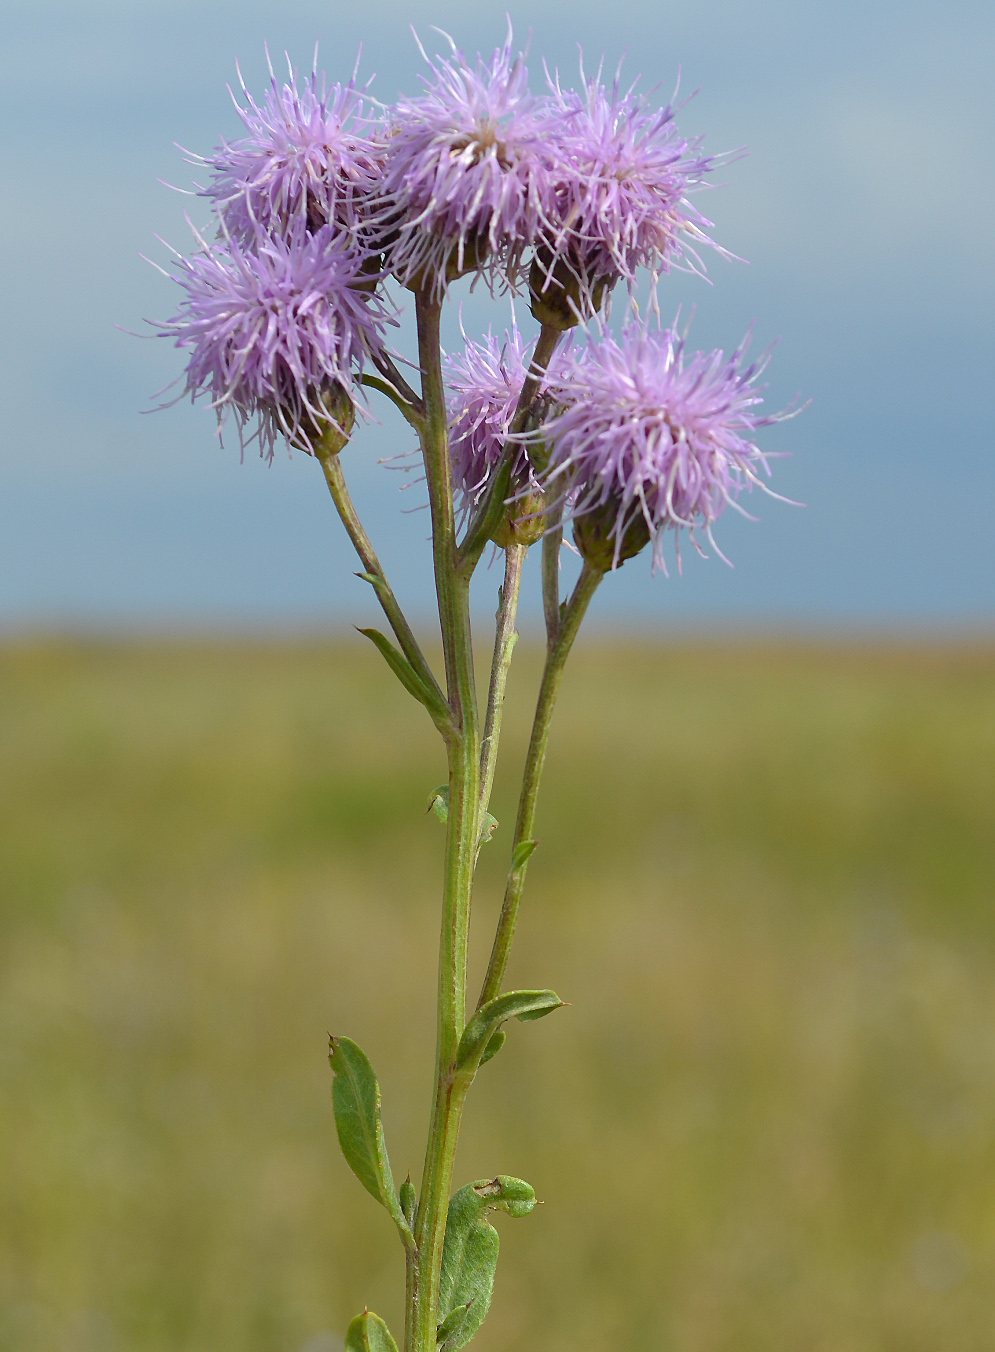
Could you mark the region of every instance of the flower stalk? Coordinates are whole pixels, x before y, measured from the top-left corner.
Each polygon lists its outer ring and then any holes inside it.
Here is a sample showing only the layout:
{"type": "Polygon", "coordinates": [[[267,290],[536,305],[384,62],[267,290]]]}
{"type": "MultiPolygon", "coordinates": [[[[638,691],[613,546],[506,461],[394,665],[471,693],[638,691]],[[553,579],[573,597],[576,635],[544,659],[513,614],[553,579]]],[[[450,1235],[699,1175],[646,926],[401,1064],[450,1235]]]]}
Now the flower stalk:
{"type": "Polygon", "coordinates": [[[553,712],[566,661],[595,592],[604,575],[585,563],[557,628],[556,636],[549,649],[542,676],[526,758],[511,853],[512,860],[496,933],[477,1005],[478,1010],[499,994],[509,958],[531,850],[524,847],[531,845],[540,780],[544,766],[553,712]]]}
{"type": "MultiPolygon", "coordinates": [[[[370,540],[355,510],[347,489],[338,453],[318,456],[328,489],[343,525],[366,571],[360,576],[371,584],[404,655],[435,697],[438,707],[445,704],[445,697],[425,656],[395,597],[370,540]]],[[[441,710],[437,725],[447,740],[452,734],[448,719],[442,719],[441,710]]]]}
{"type": "Polygon", "coordinates": [[[481,748],[480,793],[479,817],[482,824],[488,811],[496,764],[506,687],[517,637],[516,621],[523,569],[528,547],[513,542],[506,547],[504,580],[500,590],[486,712],[481,748]]]}

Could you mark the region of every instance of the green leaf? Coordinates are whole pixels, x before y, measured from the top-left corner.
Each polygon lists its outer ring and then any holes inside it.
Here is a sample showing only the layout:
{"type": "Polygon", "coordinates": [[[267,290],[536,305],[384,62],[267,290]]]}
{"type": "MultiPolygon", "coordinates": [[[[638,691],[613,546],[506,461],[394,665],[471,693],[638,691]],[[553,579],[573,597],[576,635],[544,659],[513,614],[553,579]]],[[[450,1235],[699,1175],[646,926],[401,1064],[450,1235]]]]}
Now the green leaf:
{"type": "Polygon", "coordinates": [[[438,711],[441,707],[437,699],[401,652],[381,633],[375,629],[358,628],[358,632],[369,638],[379,650],[404,687],[421,703],[432,711],[438,711]]]}
{"type": "Polygon", "coordinates": [[[332,1095],[337,1134],[343,1154],[353,1172],[370,1194],[388,1210],[397,1225],[406,1244],[413,1244],[410,1228],[400,1206],[386,1150],[382,1125],[379,1085],[369,1060],[358,1046],[349,1039],[332,1037],[330,1041],[330,1062],[333,1073],[332,1095]]]}
{"type": "Polygon", "coordinates": [[[450,1348],[459,1345],[456,1340],[463,1331],[462,1327],[466,1319],[467,1313],[474,1302],[470,1301],[463,1305],[458,1306],[437,1326],[437,1345],[442,1352],[449,1352],[450,1348]]]}
{"type": "Polygon", "coordinates": [[[500,1209],[515,1217],[528,1214],[535,1206],[535,1192],[526,1182],[506,1176],[499,1176],[492,1180],[480,1180],[461,1189],[450,1199],[440,1272],[438,1341],[441,1352],[456,1352],[467,1344],[482,1324],[490,1305],[500,1242],[498,1233],[486,1219],[487,1210],[500,1209]]]}
{"type": "Polygon", "coordinates": [[[499,824],[497,820],[490,812],[486,812],[480,829],[479,842],[481,845],[490,841],[499,824]]]}
{"type": "Polygon", "coordinates": [[[516,873],[528,860],[533,852],[537,848],[538,842],[533,840],[523,840],[516,845],[513,852],[511,870],[516,873]]]}
{"type": "Polygon", "coordinates": [[[431,811],[441,823],[446,824],[448,817],[448,807],[449,787],[447,783],[433,790],[429,797],[427,811],[431,811]]]}
{"type": "Polygon", "coordinates": [[[504,1044],[506,1040],[506,1033],[501,1029],[493,1033],[487,1043],[481,1056],[479,1064],[481,1066],[494,1057],[504,1044]]]}
{"type": "Polygon", "coordinates": [[[384,579],[376,575],[368,572],[356,572],[355,576],[361,580],[364,580],[371,584],[374,588],[378,588],[384,579]]]}
{"type": "Polygon", "coordinates": [[[534,1021],[542,1018],[556,1009],[562,1007],[566,1007],[567,1002],[560,1001],[551,1007],[542,1006],[534,1009],[527,1009],[515,1015],[521,1022],[534,1021]]]}
{"type": "Polygon", "coordinates": [[[474,1015],[466,1026],[459,1043],[456,1061],[457,1070],[475,1070],[479,1064],[488,1044],[503,1022],[510,1018],[533,1019],[543,1017],[564,1004],[552,990],[508,992],[489,1001],[474,1015]]]}
{"type": "Polygon", "coordinates": [[[377,1315],[369,1311],[365,1311],[350,1322],[345,1339],[345,1352],[397,1352],[396,1344],[385,1322],[377,1315]]]}
{"type": "Polygon", "coordinates": [[[399,1200],[402,1212],[409,1226],[413,1228],[417,1205],[416,1193],[409,1175],[399,1188],[399,1200]]]}

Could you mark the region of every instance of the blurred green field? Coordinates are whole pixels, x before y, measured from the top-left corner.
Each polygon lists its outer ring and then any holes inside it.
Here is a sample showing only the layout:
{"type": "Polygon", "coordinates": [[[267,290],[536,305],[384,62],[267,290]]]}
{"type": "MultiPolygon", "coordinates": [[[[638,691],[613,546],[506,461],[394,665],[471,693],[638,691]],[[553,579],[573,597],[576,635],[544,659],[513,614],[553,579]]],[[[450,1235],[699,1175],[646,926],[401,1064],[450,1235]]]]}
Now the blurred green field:
{"type": "MultiPolygon", "coordinates": [[[[526,1220],[500,1219],[503,1247],[492,1314],[474,1346],[481,1352],[992,1352],[995,1316],[995,648],[712,645],[584,647],[571,663],[558,713],[511,984],[554,986],[572,1007],[538,1024],[516,1027],[471,1094],[456,1181],[505,1171],[528,1178],[546,1204],[526,1220]]],[[[399,1327],[402,1262],[393,1229],[339,1159],[331,1117],[326,1032],[356,1038],[379,1070],[394,1172],[417,1171],[430,1094],[440,826],[423,808],[445,765],[429,721],[364,647],[346,641],[308,644],[8,644],[0,650],[0,1340],[2,1352],[326,1352],[365,1303],[399,1327]]],[[[473,968],[479,978],[497,903],[538,655],[525,649],[516,661],[495,810],[504,825],[482,857],[473,968]]]]}

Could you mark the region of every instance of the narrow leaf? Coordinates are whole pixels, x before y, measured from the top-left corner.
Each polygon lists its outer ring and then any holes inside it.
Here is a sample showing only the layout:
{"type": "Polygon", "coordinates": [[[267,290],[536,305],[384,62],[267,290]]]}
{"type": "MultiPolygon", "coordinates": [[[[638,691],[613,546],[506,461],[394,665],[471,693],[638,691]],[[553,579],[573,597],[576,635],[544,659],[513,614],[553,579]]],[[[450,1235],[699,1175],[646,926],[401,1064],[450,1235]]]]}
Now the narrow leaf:
{"type": "Polygon", "coordinates": [[[482,1324],[490,1304],[499,1249],[499,1234],[486,1218],[487,1210],[501,1209],[516,1217],[528,1214],[535,1205],[534,1190],[524,1181],[503,1175],[491,1180],[480,1180],[459,1190],[450,1201],[443,1249],[439,1291],[439,1352],[456,1352],[467,1344],[482,1324]]]}
{"type": "Polygon", "coordinates": [[[400,1206],[409,1226],[413,1228],[417,1205],[416,1193],[409,1175],[398,1190],[400,1206]]]}
{"type": "Polygon", "coordinates": [[[427,812],[431,811],[441,823],[446,824],[448,817],[448,807],[449,787],[447,783],[433,790],[429,797],[427,812]]]}
{"type": "Polygon", "coordinates": [[[457,1070],[476,1069],[489,1042],[502,1023],[511,1017],[526,1018],[540,1018],[564,1004],[552,990],[509,992],[496,997],[487,1003],[471,1018],[462,1035],[457,1052],[457,1070]]]}
{"type": "Polygon", "coordinates": [[[432,711],[439,712],[439,702],[400,651],[394,647],[384,635],[375,629],[361,628],[357,631],[369,638],[379,650],[404,687],[421,703],[432,711]]]}
{"type": "Polygon", "coordinates": [[[533,840],[523,840],[518,843],[513,851],[512,862],[512,871],[515,872],[523,866],[537,847],[538,842],[533,840]]]}
{"type": "Polygon", "coordinates": [[[358,1046],[348,1038],[330,1038],[330,1062],[333,1073],[332,1095],[337,1134],[344,1157],[359,1181],[390,1213],[406,1242],[411,1242],[411,1234],[397,1195],[386,1150],[382,1125],[379,1085],[369,1060],[358,1046]]]}
{"type": "Polygon", "coordinates": [[[441,1352],[450,1352],[450,1349],[466,1344],[458,1342],[468,1312],[474,1301],[470,1301],[463,1305],[458,1306],[437,1326],[437,1345],[441,1352]]]}
{"type": "Polygon", "coordinates": [[[534,1021],[544,1017],[555,1009],[566,1006],[568,1002],[560,1001],[550,1008],[544,1006],[534,1009],[527,1009],[516,1015],[520,1022],[534,1021]]]}
{"type": "Polygon", "coordinates": [[[479,1064],[482,1065],[494,1057],[504,1044],[506,1040],[506,1035],[503,1029],[498,1029],[489,1039],[481,1056],[479,1064]]]}
{"type": "Polygon", "coordinates": [[[381,585],[382,579],[376,575],[368,572],[358,572],[354,575],[361,580],[365,580],[375,588],[381,585]]]}
{"type": "Polygon", "coordinates": [[[386,1324],[379,1316],[369,1311],[365,1311],[352,1320],[348,1328],[345,1340],[345,1352],[397,1352],[396,1344],[386,1324]]]}

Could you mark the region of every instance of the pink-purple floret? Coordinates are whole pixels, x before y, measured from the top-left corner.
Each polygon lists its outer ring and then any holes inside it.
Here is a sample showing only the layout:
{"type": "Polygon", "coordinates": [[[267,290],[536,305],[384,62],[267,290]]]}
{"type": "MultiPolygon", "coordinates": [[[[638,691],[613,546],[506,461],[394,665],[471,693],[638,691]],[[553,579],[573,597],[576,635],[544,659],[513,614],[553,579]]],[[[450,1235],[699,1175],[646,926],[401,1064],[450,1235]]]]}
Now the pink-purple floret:
{"type": "Polygon", "coordinates": [[[608,506],[616,522],[611,534],[619,547],[625,530],[637,515],[642,517],[654,542],[654,562],[663,567],[662,546],[666,531],[686,528],[694,545],[698,527],[712,544],[711,527],[728,505],[734,505],[741,492],[763,484],[769,472],[767,460],[752,440],[757,429],[780,421],[786,414],[759,414],[762,399],[754,384],[765,363],[743,364],[745,343],[728,357],[720,350],[685,357],[685,341],[673,330],[651,332],[641,323],[625,328],[618,343],[607,334],[568,355],[559,374],[560,409],[541,429],[549,455],[548,483],[570,500],[573,517],[608,506]]]}
{"type": "Polygon", "coordinates": [[[592,277],[633,280],[638,267],[666,273],[676,261],[687,258],[694,269],[701,265],[693,244],[713,244],[701,228],[712,225],[687,201],[687,193],[698,187],[714,162],[676,132],[673,108],[654,109],[632,91],[622,93],[617,79],[609,90],[596,80],[587,82],[583,93],[562,90],[557,80],[550,80],[550,92],[543,104],[544,140],[547,150],[548,197],[543,240],[554,256],[563,256],[592,277]]]}
{"type": "MultiPolygon", "coordinates": [[[[489,332],[482,342],[467,342],[463,353],[446,359],[445,372],[448,391],[449,443],[453,482],[461,509],[465,513],[483,497],[491,474],[502,457],[534,344],[524,340],[516,325],[499,340],[489,332]]],[[[520,442],[512,466],[512,482],[518,492],[541,489],[541,482],[530,459],[528,443],[520,442]]],[[[555,356],[543,386],[555,381],[561,360],[555,356]]]]}
{"type": "Polygon", "coordinates": [[[159,330],[191,353],[186,372],[186,393],[208,392],[220,419],[231,408],[242,430],[258,414],[261,449],[270,456],[276,435],[296,436],[318,410],[317,396],[330,386],[349,386],[369,354],[382,346],[382,331],[391,318],[380,301],[358,289],[362,259],[346,237],[327,225],[310,235],[299,222],[288,238],[278,235],[259,236],[252,251],[229,239],[182,260],[177,278],[186,293],[178,313],[159,330]]]}
{"type": "MultiPolygon", "coordinates": [[[[487,60],[468,61],[458,50],[429,62],[422,94],[381,110],[355,81],[327,88],[317,74],[268,89],[261,103],[235,101],[246,135],[195,161],[209,172],[200,192],[214,206],[216,237],[179,262],[176,278],[186,293],[177,313],[157,329],[188,352],[185,393],[208,395],[220,419],[231,409],[242,437],[249,426],[267,455],[279,434],[306,450],[329,387],[354,397],[365,362],[386,370],[385,332],[395,313],[383,287],[389,278],[440,299],[452,279],[467,271],[502,289],[520,290],[533,262],[550,284],[571,275],[588,315],[599,307],[603,290],[624,280],[630,290],[641,268],[655,280],[675,265],[700,268],[695,245],[713,244],[689,198],[716,163],[676,130],[673,107],[656,108],[633,90],[582,77],[582,90],[564,90],[553,75],[539,98],[530,93],[523,58],[512,56],[510,39],[487,60]]],[[[757,365],[744,365],[743,352],[685,355],[684,338],[631,322],[617,341],[605,332],[555,356],[543,386],[545,425],[515,442],[512,481],[518,494],[540,489],[574,516],[613,510],[615,539],[641,514],[659,562],[667,530],[709,533],[722,510],[769,472],[752,436],[778,417],[758,413],[757,365]],[[549,463],[538,470],[529,456],[541,440],[549,463]]],[[[465,516],[478,503],[505,448],[532,348],[515,327],[500,340],[490,336],[447,361],[450,452],[458,504],[465,516]]]]}
{"type": "Polygon", "coordinates": [[[542,131],[521,56],[514,60],[507,43],[486,62],[480,56],[473,65],[455,50],[450,58],[429,63],[432,74],[421,96],[401,99],[388,115],[385,159],[378,204],[386,241],[388,266],[404,284],[428,275],[436,293],[444,290],[447,266],[458,273],[472,265],[492,279],[501,275],[514,285],[524,252],[534,241],[544,205],[545,170],[542,153],[542,131]]]}
{"type": "Polygon", "coordinates": [[[367,113],[362,94],[352,83],[326,89],[323,79],[313,71],[299,91],[293,71],[290,83],[279,87],[274,77],[260,106],[242,86],[247,106],[241,107],[233,95],[236,110],[248,135],[234,142],[223,141],[208,158],[190,156],[190,161],[210,170],[210,182],[199,191],[213,202],[231,236],[250,248],[257,231],[279,232],[301,219],[313,229],[332,221],[345,231],[355,230],[365,215],[365,205],[378,173],[380,149],[375,139],[377,126],[367,113]]]}

